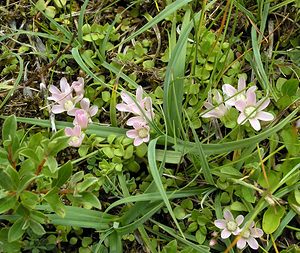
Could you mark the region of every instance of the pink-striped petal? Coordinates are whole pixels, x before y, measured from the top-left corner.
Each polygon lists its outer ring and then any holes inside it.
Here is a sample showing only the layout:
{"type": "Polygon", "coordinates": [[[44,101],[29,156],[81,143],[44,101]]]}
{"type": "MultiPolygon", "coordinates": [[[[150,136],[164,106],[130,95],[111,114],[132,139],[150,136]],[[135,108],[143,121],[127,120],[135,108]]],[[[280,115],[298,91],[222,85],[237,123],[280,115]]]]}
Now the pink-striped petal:
{"type": "Polygon", "coordinates": [[[260,121],[259,123],[258,119],[254,118],[250,118],[249,121],[252,127],[257,131],[259,131],[261,128],[260,121]]]}
{"type": "Polygon", "coordinates": [[[228,84],[224,84],[222,87],[223,92],[229,97],[233,97],[237,92],[237,91],[232,85],[228,84]]]}
{"type": "Polygon", "coordinates": [[[236,222],[239,227],[243,222],[244,220],[244,216],[242,215],[238,215],[236,218],[236,222]]]}
{"type": "Polygon", "coordinates": [[[227,222],[223,219],[219,219],[214,221],[214,225],[220,229],[225,229],[226,228],[226,224],[227,222]]]}
{"type": "Polygon", "coordinates": [[[57,105],[53,105],[51,110],[54,114],[58,114],[64,112],[65,110],[63,105],[61,104],[57,105]]]}
{"type": "Polygon", "coordinates": [[[258,242],[253,237],[249,237],[247,240],[248,245],[253,249],[256,250],[259,248],[258,242]]]}
{"type": "Polygon", "coordinates": [[[136,99],[138,103],[141,103],[142,102],[143,90],[142,86],[138,86],[137,90],[136,91],[136,99]]]}
{"type": "Polygon", "coordinates": [[[90,107],[89,112],[89,113],[92,118],[95,114],[96,116],[96,114],[98,111],[98,106],[94,105],[90,107]]]}
{"type": "Polygon", "coordinates": [[[221,234],[221,238],[224,239],[228,238],[229,236],[230,238],[231,232],[226,229],[225,229],[223,230],[222,230],[221,234]]]}
{"type": "Polygon", "coordinates": [[[64,131],[66,136],[73,136],[74,134],[73,133],[73,129],[69,127],[66,127],[64,131]]]}
{"type": "Polygon", "coordinates": [[[71,88],[67,81],[67,80],[64,76],[62,79],[61,77],[60,84],[60,88],[63,93],[67,93],[71,92],[71,88]]]}
{"type": "Polygon", "coordinates": [[[235,105],[236,109],[242,112],[243,112],[246,106],[246,102],[242,100],[239,100],[235,102],[235,105]]]}
{"type": "Polygon", "coordinates": [[[256,118],[259,120],[266,121],[272,121],[274,118],[274,116],[270,113],[262,111],[260,111],[256,114],[256,118]]]}
{"type": "Polygon", "coordinates": [[[138,146],[142,144],[143,143],[143,139],[139,137],[137,138],[135,138],[134,142],[134,146],[138,146]]]}
{"type": "Polygon", "coordinates": [[[248,90],[246,94],[247,99],[247,103],[248,107],[250,105],[255,105],[256,103],[256,96],[255,92],[250,91],[248,90]]]}
{"type": "Polygon", "coordinates": [[[261,99],[261,100],[257,102],[258,110],[261,111],[265,109],[269,104],[270,103],[270,99],[268,98],[266,99],[261,99]]]}
{"type": "Polygon", "coordinates": [[[238,83],[238,91],[243,91],[246,87],[246,80],[243,78],[239,78],[238,83]]]}
{"type": "Polygon", "coordinates": [[[247,120],[246,119],[246,115],[245,117],[244,113],[241,113],[238,118],[237,121],[238,124],[242,124],[243,126],[244,122],[245,124],[247,120]]]}
{"type": "Polygon", "coordinates": [[[224,213],[224,217],[226,221],[233,221],[234,219],[233,215],[232,214],[229,210],[225,209],[223,215],[224,213]]]}
{"type": "Polygon", "coordinates": [[[237,243],[237,248],[241,249],[245,248],[246,244],[246,240],[243,238],[242,238],[238,240],[237,243]]]}
{"type": "Polygon", "coordinates": [[[126,136],[129,138],[137,138],[138,137],[138,133],[137,130],[129,130],[126,132],[126,136]]]}

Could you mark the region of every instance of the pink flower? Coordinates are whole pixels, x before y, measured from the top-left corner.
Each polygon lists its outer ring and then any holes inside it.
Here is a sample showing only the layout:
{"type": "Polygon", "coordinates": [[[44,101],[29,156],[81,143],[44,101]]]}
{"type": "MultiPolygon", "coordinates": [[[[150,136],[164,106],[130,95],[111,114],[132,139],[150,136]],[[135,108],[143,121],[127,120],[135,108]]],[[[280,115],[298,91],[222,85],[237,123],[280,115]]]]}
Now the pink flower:
{"type": "Polygon", "coordinates": [[[215,221],[214,220],[214,225],[219,228],[222,229],[223,229],[221,233],[221,238],[224,239],[228,238],[231,234],[236,235],[238,234],[240,230],[239,227],[242,223],[244,219],[244,216],[242,215],[237,216],[237,217],[235,220],[232,214],[229,210],[224,210],[224,218],[226,219],[219,219],[215,221]]]}
{"type": "Polygon", "coordinates": [[[76,95],[80,95],[82,94],[83,96],[84,92],[84,79],[80,77],[79,77],[77,81],[72,82],[71,88],[73,88],[76,93],[76,95]]]}
{"type": "Polygon", "coordinates": [[[74,125],[78,125],[83,129],[87,128],[89,121],[89,116],[85,110],[81,109],[77,109],[75,112],[75,118],[73,122],[74,125]]]}
{"type": "Polygon", "coordinates": [[[235,108],[241,112],[237,120],[238,125],[239,124],[243,124],[249,120],[250,123],[253,128],[258,131],[262,128],[261,127],[259,120],[264,121],[270,121],[274,119],[274,116],[270,113],[262,111],[269,105],[270,101],[270,99],[263,99],[257,102],[256,101],[256,95],[254,91],[249,91],[248,89],[246,100],[240,100],[235,102],[235,108]]]}
{"type": "Polygon", "coordinates": [[[139,122],[134,122],[133,125],[134,129],[132,130],[128,130],[126,133],[127,137],[134,139],[134,146],[138,146],[142,144],[144,142],[148,142],[150,137],[149,131],[150,133],[150,128],[148,125],[142,124],[139,122]]]}
{"type": "Polygon", "coordinates": [[[259,247],[259,245],[256,239],[254,238],[258,238],[263,236],[263,232],[261,229],[253,227],[255,226],[254,222],[253,221],[248,229],[241,229],[240,232],[241,237],[237,242],[237,247],[240,249],[242,249],[246,247],[246,244],[248,244],[252,249],[257,250],[259,247]]]}
{"type": "Polygon", "coordinates": [[[220,118],[224,116],[228,110],[228,108],[227,106],[223,104],[223,99],[219,91],[216,90],[212,93],[214,93],[213,99],[212,100],[210,99],[206,102],[205,101],[204,106],[209,110],[201,116],[204,118],[220,118]],[[217,104],[215,107],[213,104],[213,103],[217,104]]]}
{"type": "Polygon", "coordinates": [[[249,88],[247,92],[246,91],[246,83],[245,79],[241,78],[239,78],[238,83],[238,89],[236,90],[232,85],[228,84],[224,84],[222,87],[223,92],[226,96],[225,97],[226,99],[225,104],[231,106],[235,106],[235,102],[239,100],[246,100],[248,92],[253,92],[258,88],[255,86],[253,86],[249,88]]]}
{"type": "Polygon", "coordinates": [[[82,131],[81,133],[81,127],[78,125],[77,125],[73,127],[75,128],[71,128],[69,127],[65,128],[65,135],[71,137],[69,141],[69,145],[73,147],[79,147],[81,145],[85,135],[82,131]]]}
{"type": "Polygon", "coordinates": [[[147,119],[152,120],[154,117],[154,112],[152,106],[152,101],[150,97],[147,97],[143,99],[143,90],[141,86],[139,86],[136,91],[136,102],[127,92],[123,91],[121,93],[121,97],[124,103],[117,104],[116,107],[119,111],[128,112],[138,115],[145,118],[146,123],[147,119]]]}
{"type": "Polygon", "coordinates": [[[77,102],[78,102],[82,99],[82,95],[78,96],[77,95],[74,99],[71,94],[70,96],[68,96],[64,99],[60,100],[58,104],[53,105],[51,110],[54,114],[58,114],[66,111],[68,115],[73,116],[76,110],[75,106],[77,102]]]}
{"type": "Polygon", "coordinates": [[[68,115],[72,115],[72,112],[75,107],[76,103],[80,101],[81,100],[83,96],[82,94],[73,98],[72,91],[72,89],[65,78],[63,77],[60,81],[60,90],[56,87],[53,85],[51,85],[49,91],[51,92],[51,96],[47,98],[49,99],[47,100],[52,100],[58,104],[53,105],[51,110],[54,114],[58,114],[67,111],[68,115]]]}
{"type": "Polygon", "coordinates": [[[69,96],[72,96],[72,89],[68,83],[66,78],[64,76],[60,81],[60,90],[55,86],[54,85],[50,85],[49,92],[50,90],[51,96],[47,98],[49,99],[47,100],[52,100],[58,103],[62,100],[64,99],[68,99],[69,96]]]}

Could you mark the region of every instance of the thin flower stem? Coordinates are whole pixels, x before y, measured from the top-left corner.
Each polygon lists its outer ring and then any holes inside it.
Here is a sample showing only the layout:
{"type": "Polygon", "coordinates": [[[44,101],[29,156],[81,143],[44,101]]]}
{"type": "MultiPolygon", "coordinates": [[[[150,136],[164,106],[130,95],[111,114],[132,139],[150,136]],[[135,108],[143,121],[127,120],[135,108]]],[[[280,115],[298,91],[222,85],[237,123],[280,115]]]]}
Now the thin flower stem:
{"type": "Polygon", "coordinates": [[[260,161],[260,162],[262,169],[265,180],[267,184],[267,188],[269,188],[270,184],[269,186],[269,183],[265,169],[264,165],[260,151],[258,144],[257,145],[258,154],[260,161]]]}
{"type": "Polygon", "coordinates": [[[276,241],[275,243],[274,238],[272,234],[270,234],[270,235],[274,249],[276,253],[279,253],[278,248],[277,250],[276,241]]]}

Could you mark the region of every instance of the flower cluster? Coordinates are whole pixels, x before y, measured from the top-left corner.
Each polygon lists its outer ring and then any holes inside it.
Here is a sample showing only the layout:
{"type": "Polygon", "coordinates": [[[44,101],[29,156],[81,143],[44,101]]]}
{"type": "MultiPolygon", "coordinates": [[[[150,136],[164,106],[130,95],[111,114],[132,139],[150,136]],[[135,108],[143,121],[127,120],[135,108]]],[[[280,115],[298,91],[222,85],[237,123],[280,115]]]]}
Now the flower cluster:
{"type": "Polygon", "coordinates": [[[141,86],[139,86],[136,91],[136,101],[127,92],[123,91],[121,93],[121,97],[124,103],[117,104],[116,107],[119,111],[131,113],[135,115],[127,120],[126,125],[131,126],[135,129],[126,131],[126,136],[134,140],[134,145],[137,146],[141,145],[144,142],[148,142],[150,137],[150,128],[148,122],[153,120],[154,116],[154,112],[152,106],[152,101],[150,97],[143,98],[143,90],[141,86]]]}
{"type": "Polygon", "coordinates": [[[257,250],[259,247],[257,240],[254,238],[258,238],[263,236],[263,231],[260,229],[255,227],[255,226],[254,222],[251,223],[249,227],[245,227],[241,228],[239,226],[243,223],[244,219],[244,215],[240,215],[235,218],[233,217],[232,213],[228,210],[224,210],[224,219],[219,219],[215,221],[214,222],[215,226],[222,230],[221,234],[221,238],[224,239],[229,238],[231,234],[236,235],[240,235],[240,237],[237,242],[237,247],[240,249],[246,248],[247,243],[252,249],[257,250]]]}
{"type": "Polygon", "coordinates": [[[201,117],[208,118],[220,118],[224,116],[227,112],[230,107],[235,107],[240,113],[237,119],[237,123],[241,125],[245,124],[248,121],[253,128],[258,131],[262,128],[259,121],[272,121],[275,117],[270,113],[262,111],[268,106],[270,102],[269,98],[256,101],[256,92],[257,87],[253,86],[246,90],[246,83],[244,79],[240,78],[238,82],[238,90],[229,84],[223,84],[222,89],[225,99],[225,103],[221,94],[215,89],[213,98],[203,104],[209,110],[201,117]],[[212,104],[216,104],[215,106],[212,104]]]}
{"type": "Polygon", "coordinates": [[[65,132],[66,136],[70,136],[69,145],[75,147],[79,147],[83,140],[85,135],[82,130],[86,129],[88,126],[88,124],[92,122],[91,119],[98,111],[98,107],[94,105],[90,107],[90,102],[88,98],[84,98],[84,82],[83,78],[78,78],[78,80],[71,83],[71,87],[64,76],[60,81],[60,91],[55,85],[50,85],[49,92],[50,90],[51,96],[47,99],[55,102],[51,110],[55,114],[57,114],[65,112],[69,115],[74,117],[73,123],[75,127],[71,128],[69,127],[65,128],[65,132]],[[80,108],[76,107],[79,102],[80,108]]]}

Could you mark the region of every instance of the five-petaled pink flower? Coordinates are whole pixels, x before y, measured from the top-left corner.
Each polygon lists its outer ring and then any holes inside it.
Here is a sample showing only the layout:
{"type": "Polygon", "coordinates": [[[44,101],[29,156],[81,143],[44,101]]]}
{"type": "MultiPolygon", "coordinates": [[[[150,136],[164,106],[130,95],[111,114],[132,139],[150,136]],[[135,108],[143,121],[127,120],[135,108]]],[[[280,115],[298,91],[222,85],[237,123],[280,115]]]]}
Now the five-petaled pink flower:
{"type": "Polygon", "coordinates": [[[141,124],[140,122],[135,122],[132,124],[134,128],[133,130],[128,130],[126,133],[127,137],[134,139],[134,146],[138,146],[142,144],[144,142],[148,142],[150,137],[149,131],[150,133],[150,128],[149,126],[145,124],[141,124]]]}
{"type": "Polygon", "coordinates": [[[257,250],[259,247],[259,245],[256,239],[254,238],[259,238],[263,236],[263,232],[261,229],[257,228],[255,228],[255,224],[256,223],[252,222],[249,228],[241,229],[239,232],[241,236],[241,237],[237,242],[237,247],[240,249],[242,249],[246,247],[246,244],[248,244],[252,249],[257,250]]]}
{"type": "Polygon", "coordinates": [[[231,234],[236,235],[238,234],[240,230],[239,226],[243,223],[244,217],[243,215],[239,215],[235,220],[232,214],[229,210],[224,210],[224,219],[219,219],[214,221],[214,225],[219,228],[222,229],[221,236],[222,239],[224,239],[228,238],[231,234]]]}
{"type": "Polygon", "coordinates": [[[81,130],[81,127],[79,125],[75,125],[74,128],[70,128],[70,127],[65,128],[65,134],[66,136],[70,136],[69,145],[70,146],[75,147],[79,147],[81,145],[85,135],[81,130]]]}
{"type": "Polygon", "coordinates": [[[270,102],[270,98],[264,99],[259,100],[261,101],[256,102],[256,95],[254,91],[249,91],[248,89],[246,100],[239,100],[235,102],[235,108],[241,112],[237,120],[238,125],[239,124],[243,124],[248,121],[249,121],[251,125],[255,130],[260,131],[261,127],[259,120],[264,121],[270,121],[274,119],[274,116],[270,113],[262,111],[268,106],[270,102]]]}
{"type": "Polygon", "coordinates": [[[219,91],[215,90],[213,92],[213,98],[204,103],[204,106],[209,110],[201,116],[204,118],[220,118],[224,116],[227,112],[228,111],[228,107],[223,103],[223,99],[219,91]],[[215,106],[212,104],[216,104],[215,106]]]}
{"type": "Polygon", "coordinates": [[[255,86],[250,87],[246,92],[246,83],[245,79],[241,78],[239,78],[238,83],[238,89],[234,88],[232,85],[228,84],[224,84],[222,87],[223,92],[225,95],[225,104],[229,106],[235,106],[235,102],[239,100],[246,100],[247,97],[249,92],[253,92],[258,88],[255,86]]]}
{"type": "Polygon", "coordinates": [[[77,103],[83,98],[83,94],[73,97],[72,92],[73,89],[71,88],[66,79],[66,78],[63,77],[60,81],[60,90],[56,87],[53,85],[50,86],[49,91],[51,92],[51,96],[47,98],[57,103],[53,105],[51,110],[54,114],[58,114],[66,111],[68,115],[72,115],[75,108],[76,103],[77,103]]]}
{"type": "Polygon", "coordinates": [[[123,103],[117,104],[116,107],[119,111],[128,112],[138,115],[145,118],[145,122],[148,120],[153,120],[154,114],[154,112],[152,106],[152,101],[150,97],[147,97],[143,98],[143,87],[139,86],[136,91],[136,102],[127,92],[123,91],[121,93],[121,97],[123,101],[123,103]]]}

